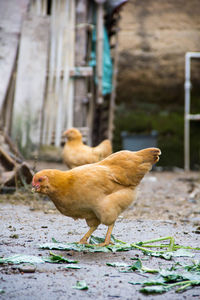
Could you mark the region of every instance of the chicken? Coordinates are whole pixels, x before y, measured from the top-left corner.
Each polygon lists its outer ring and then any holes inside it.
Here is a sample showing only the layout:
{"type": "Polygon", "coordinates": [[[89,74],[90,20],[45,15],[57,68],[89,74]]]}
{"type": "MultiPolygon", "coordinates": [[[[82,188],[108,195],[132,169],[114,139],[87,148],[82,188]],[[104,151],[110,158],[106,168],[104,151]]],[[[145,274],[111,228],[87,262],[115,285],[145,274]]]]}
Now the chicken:
{"type": "Polygon", "coordinates": [[[103,246],[109,244],[113,227],[118,216],[127,208],[131,205],[136,196],[136,188],[144,176],[159,159],[161,152],[158,148],[148,148],[136,152],[126,151],[117,152],[99,162],[78,167],[71,170],[65,171],[50,169],[40,171],[34,175],[32,183],[33,189],[36,192],[48,195],[58,209],[61,213],[74,219],[85,219],[87,224],[90,228],[88,232],[82,238],[79,243],[86,244],[88,239],[101,223],[108,226],[106,237],[104,243],[99,245],[103,246]]]}
{"type": "Polygon", "coordinates": [[[83,165],[97,162],[105,158],[111,154],[112,152],[112,148],[111,143],[108,139],[103,141],[99,145],[95,147],[91,147],[84,144],[83,144],[82,140],[82,136],[79,130],[74,128],[71,128],[64,132],[63,136],[67,137],[68,140],[65,144],[62,155],[63,156],[63,160],[68,167],[72,168],[83,165]]]}

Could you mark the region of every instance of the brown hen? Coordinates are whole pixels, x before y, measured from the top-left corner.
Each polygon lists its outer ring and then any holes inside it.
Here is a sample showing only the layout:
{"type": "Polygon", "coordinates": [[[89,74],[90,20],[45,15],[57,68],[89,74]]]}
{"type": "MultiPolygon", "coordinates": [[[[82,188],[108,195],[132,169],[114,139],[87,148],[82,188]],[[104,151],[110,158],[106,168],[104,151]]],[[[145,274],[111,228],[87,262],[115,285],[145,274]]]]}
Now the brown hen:
{"type": "Polygon", "coordinates": [[[105,140],[95,147],[91,147],[86,145],[82,142],[82,136],[79,130],[75,128],[71,128],[64,132],[63,135],[67,138],[67,142],[65,144],[62,155],[64,163],[70,168],[72,168],[83,165],[93,163],[100,161],[108,156],[112,153],[112,148],[111,143],[109,140],[105,140]]]}
{"type": "Polygon", "coordinates": [[[80,243],[87,243],[88,239],[101,223],[108,226],[108,230],[106,235],[105,242],[101,245],[109,245],[112,231],[115,222],[118,217],[126,208],[130,206],[136,196],[136,189],[141,180],[144,176],[159,159],[161,152],[158,148],[148,148],[143,150],[135,152],[125,151],[121,151],[113,154],[101,161],[96,163],[83,166],[67,171],[51,170],[43,170],[34,175],[32,184],[35,191],[43,194],[47,194],[61,213],[74,219],[85,219],[90,228],[80,241],[80,243]]]}

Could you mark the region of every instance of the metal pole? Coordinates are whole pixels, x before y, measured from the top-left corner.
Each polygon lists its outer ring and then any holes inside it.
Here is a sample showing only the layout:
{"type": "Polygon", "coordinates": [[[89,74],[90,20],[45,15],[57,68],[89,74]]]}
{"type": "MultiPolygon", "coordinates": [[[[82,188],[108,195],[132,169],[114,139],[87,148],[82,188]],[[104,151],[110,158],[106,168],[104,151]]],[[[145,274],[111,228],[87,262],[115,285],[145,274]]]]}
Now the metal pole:
{"type": "Polygon", "coordinates": [[[191,86],[190,77],[190,53],[186,53],[185,58],[185,86],[184,84],[185,92],[185,107],[184,126],[184,167],[185,171],[189,171],[190,169],[190,122],[189,118],[190,110],[190,90],[191,86]]]}
{"type": "Polygon", "coordinates": [[[189,171],[190,169],[190,120],[200,120],[200,114],[196,114],[192,115],[190,113],[190,104],[191,100],[190,98],[191,80],[190,76],[191,70],[191,59],[194,58],[200,58],[200,52],[187,52],[185,56],[185,86],[184,84],[185,92],[185,107],[184,126],[184,167],[185,171],[189,171]]]}

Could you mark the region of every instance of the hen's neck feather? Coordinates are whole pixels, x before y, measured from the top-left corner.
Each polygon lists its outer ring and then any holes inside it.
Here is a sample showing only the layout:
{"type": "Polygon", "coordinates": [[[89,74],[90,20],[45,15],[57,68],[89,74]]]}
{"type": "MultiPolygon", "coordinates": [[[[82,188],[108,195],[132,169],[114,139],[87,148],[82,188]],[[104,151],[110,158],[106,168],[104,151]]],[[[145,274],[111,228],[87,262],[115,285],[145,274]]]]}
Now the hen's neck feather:
{"type": "Polygon", "coordinates": [[[48,179],[50,186],[50,193],[52,192],[65,191],[71,186],[73,185],[74,179],[70,171],[65,171],[55,170],[51,169],[53,170],[45,170],[44,173],[48,178],[48,179]]]}

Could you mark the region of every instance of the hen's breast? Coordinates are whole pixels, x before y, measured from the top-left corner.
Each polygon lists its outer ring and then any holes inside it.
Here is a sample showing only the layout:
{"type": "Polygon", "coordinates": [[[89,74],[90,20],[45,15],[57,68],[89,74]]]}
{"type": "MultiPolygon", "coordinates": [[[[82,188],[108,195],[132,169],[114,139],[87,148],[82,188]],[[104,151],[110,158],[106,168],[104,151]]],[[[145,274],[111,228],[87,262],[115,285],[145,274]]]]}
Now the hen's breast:
{"type": "Polygon", "coordinates": [[[63,201],[63,199],[59,198],[51,197],[51,199],[56,207],[62,214],[66,216],[71,217],[74,219],[89,219],[96,218],[96,216],[92,209],[89,207],[82,206],[80,202],[78,200],[77,202],[73,201],[63,201]]]}

